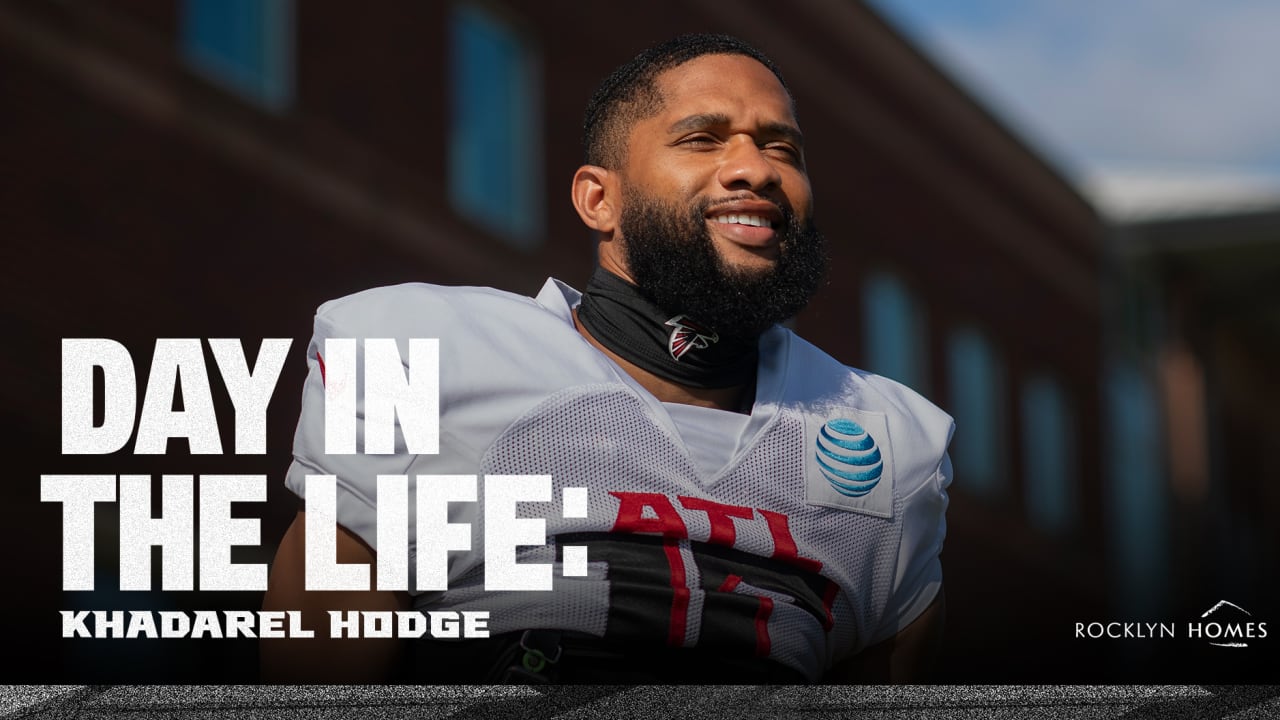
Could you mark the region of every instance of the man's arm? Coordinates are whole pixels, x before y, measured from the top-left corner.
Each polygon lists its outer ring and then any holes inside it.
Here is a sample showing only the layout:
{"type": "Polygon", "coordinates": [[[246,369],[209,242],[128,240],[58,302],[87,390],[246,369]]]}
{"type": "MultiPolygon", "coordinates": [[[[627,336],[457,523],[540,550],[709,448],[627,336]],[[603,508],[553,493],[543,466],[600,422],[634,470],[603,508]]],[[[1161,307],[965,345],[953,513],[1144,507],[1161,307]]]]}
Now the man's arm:
{"type": "MultiPolygon", "coordinates": [[[[400,639],[330,638],[328,610],[357,611],[393,611],[410,609],[408,593],[384,591],[305,591],[305,513],[300,510],[282,540],[273,563],[263,604],[263,610],[301,610],[304,627],[316,633],[314,638],[264,639],[260,641],[261,676],[265,682],[296,683],[300,682],[339,683],[387,682],[395,674],[404,647],[400,639]]],[[[364,563],[371,567],[371,577],[376,577],[374,550],[340,525],[337,534],[337,563],[364,563]]]]}
{"type": "Polygon", "coordinates": [[[894,636],[836,664],[824,675],[824,681],[830,683],[915,683],[926,681],[941,644],[945,612],[945,591],[941,587],[933,602],[913,621],[894,636]]]}

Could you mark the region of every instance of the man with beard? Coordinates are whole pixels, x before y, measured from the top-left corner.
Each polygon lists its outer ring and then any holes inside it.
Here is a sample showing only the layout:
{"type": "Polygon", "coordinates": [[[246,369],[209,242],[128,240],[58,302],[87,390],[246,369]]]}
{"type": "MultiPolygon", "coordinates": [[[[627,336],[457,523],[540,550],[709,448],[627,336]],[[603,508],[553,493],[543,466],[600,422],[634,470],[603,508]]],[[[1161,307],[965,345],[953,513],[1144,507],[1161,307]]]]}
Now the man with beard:
{"type": "MultiPolygon", "coordinates": [[[[549,591],[496,591],[485,577],[484,510],[477,501],[449,504],[449,522],[471,525],[471,550],[450,552],[445,586],[395,591],[307,592],[302,585],[307,513],[301,512],[281,543],[264,607],[304,611],[316,628],[328,609],[488,612],[491,638],[465,640],[270,640],[263,643],[264,671],[271,680],[411,679],[430,682],[725,682],[898,681],[918,679],[937,643],[942,613],[941,568],[951,419],[914,392],[886,379],[843,366],[778,324],[799,312],[821,283],[824,261],[792,98],[777,68],[758,51],[732,37],[684,36],[649,49],[613,73],[590,100],[585,123],[586,162],[573,176],[572,201],[584,223],[599,234],[599,266],[582,293],[551,279],[534,300],[487,289],[408,285],[367,291],[320,307],[288,487],[305,497],[309,475],[336,475],[337,561],[372,564],[377,557],[376,477],[406,474],[419,490],[445,475],[467,474],[483,484],[500,475],[550,475],[548,502],[521,503],[520,517],[545,519],[547,544],[518,546],[519,563],[553,567],[549,591]],[[438,454],[340,455],[324,453],[324,340],[439,337],[441,429],[438,454]]],[[[412,551],[431,552],[441,538],[409,535],[412,551]]]]}

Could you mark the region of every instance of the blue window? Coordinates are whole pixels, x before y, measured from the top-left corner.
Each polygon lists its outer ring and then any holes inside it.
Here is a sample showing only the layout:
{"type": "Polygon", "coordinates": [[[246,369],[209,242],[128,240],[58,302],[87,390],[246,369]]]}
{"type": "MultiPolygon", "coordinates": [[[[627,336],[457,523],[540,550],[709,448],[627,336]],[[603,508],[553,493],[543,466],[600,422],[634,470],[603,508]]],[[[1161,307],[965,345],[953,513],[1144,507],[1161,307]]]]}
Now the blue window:
{"type": "Polygon", "coordinates": [[[507,21],[480,7],[462,3],[452,12],[450,59],[451,114],[448,153],[448,184],[451,203],[460,213],[517,247],[531,248],[541,240],[543,212],[541,112],[538,61],[525,38],[507,21]]]}
{"type": "Polygon", "coordinates": [[[183,0],[180,36],[184,56],[190,65],[211,80],[269,109],[282,110],[293,101],[293,0],[183,0]]]}
{"type": "Polygon", "coordinates": [[[928,353],[925,332],[925,316],[920,304],[901,280],[890,273],[878,272],[869,276],[864,286],[863,313],[864,344],[866,356],[866,369],[901,382],[920,392],[927,392],[928,368],[928,353]]]}
{"type": "Polygon", "coordinates": [[[1162,427],[1158,397],[1150,380],[1135,364],[1117,360],[1107,367],[1105,390],[1107,422],[1103,443],[1107,469],[1106,495],[1107,527],[1119,604],[1129,613],[1153,616],[1168,610],[1169,603],[1169,510],[1161,439],[1162,427]]]}
{"type": "Polygon", "coordinates": [[[978,495],[994,499],[1007,494],[1007,447],[1004,411],[1005,405],[1004,370],[1001,362],[988,339],[974,328],[961,328],[952,332],[948,340],[947,358],[950,399],[949,411],[956,421],[956,432],[950,449],[958,482],[963,477],[963,487],[978,495]]]}
{"type": "Polygon", "coordinates": [[[1049,532],[1061,532],[1071,528],[1076,518],[1076,495],[1074,483],[1077,476],[1077,444],[1067,397],[1060,384],[1048,376],[1035,376],[1024,383],[1020,399],[1023,452],[1023,476],[1025,480],[1025,497],[1029,519],[1033,525],[1049,532]]]}

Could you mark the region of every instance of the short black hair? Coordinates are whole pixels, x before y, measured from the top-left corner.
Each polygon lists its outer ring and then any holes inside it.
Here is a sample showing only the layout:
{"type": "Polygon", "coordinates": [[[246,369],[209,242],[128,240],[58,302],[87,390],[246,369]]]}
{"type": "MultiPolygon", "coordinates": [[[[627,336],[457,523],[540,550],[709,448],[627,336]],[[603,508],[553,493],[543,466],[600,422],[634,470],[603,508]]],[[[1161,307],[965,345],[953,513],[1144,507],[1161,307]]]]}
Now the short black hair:
{"type": "Polygon", "coordinates": [[[777,66],[758,49],[735,37],[722,34],[686,34],[652,46],[612,72],[601,84],[587,104],[584,120],[583,145],[585,163],[615,169],[622,164],[625,140],[632,125],[637,121],[651,116],[661,108],[662,100],[654,82],[659,74],[705,55],[742,55],[758,61],[772,72],[790,96],[791,92],[777,66]]]}

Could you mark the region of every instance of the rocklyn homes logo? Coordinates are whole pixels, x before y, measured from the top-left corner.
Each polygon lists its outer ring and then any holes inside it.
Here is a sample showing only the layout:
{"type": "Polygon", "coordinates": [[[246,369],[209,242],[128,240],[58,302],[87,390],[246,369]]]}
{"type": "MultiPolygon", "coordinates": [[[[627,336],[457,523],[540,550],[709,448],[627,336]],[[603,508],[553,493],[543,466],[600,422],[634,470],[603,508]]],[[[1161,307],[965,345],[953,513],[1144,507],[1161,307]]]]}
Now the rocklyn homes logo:
{"type": "MultiPolygon", "coordinates": [[[[1249,641],[1265,639],[1267,635],[1267,623],[1254,619],[1251,613],[1239,606],[1226,600],[1222,600],[1200,615],[1199,620],[1186,623],[1184,636],[1188,639],[1205,640],[1211,645],[1230,648],[1240,648],[1249,647],[1249,641]]],[[[1076,622],[1075,627],[1075,637],[1079,639],[1150,639],[1179,637],[1177,623],[1123,622],[1076,622]]]]}

